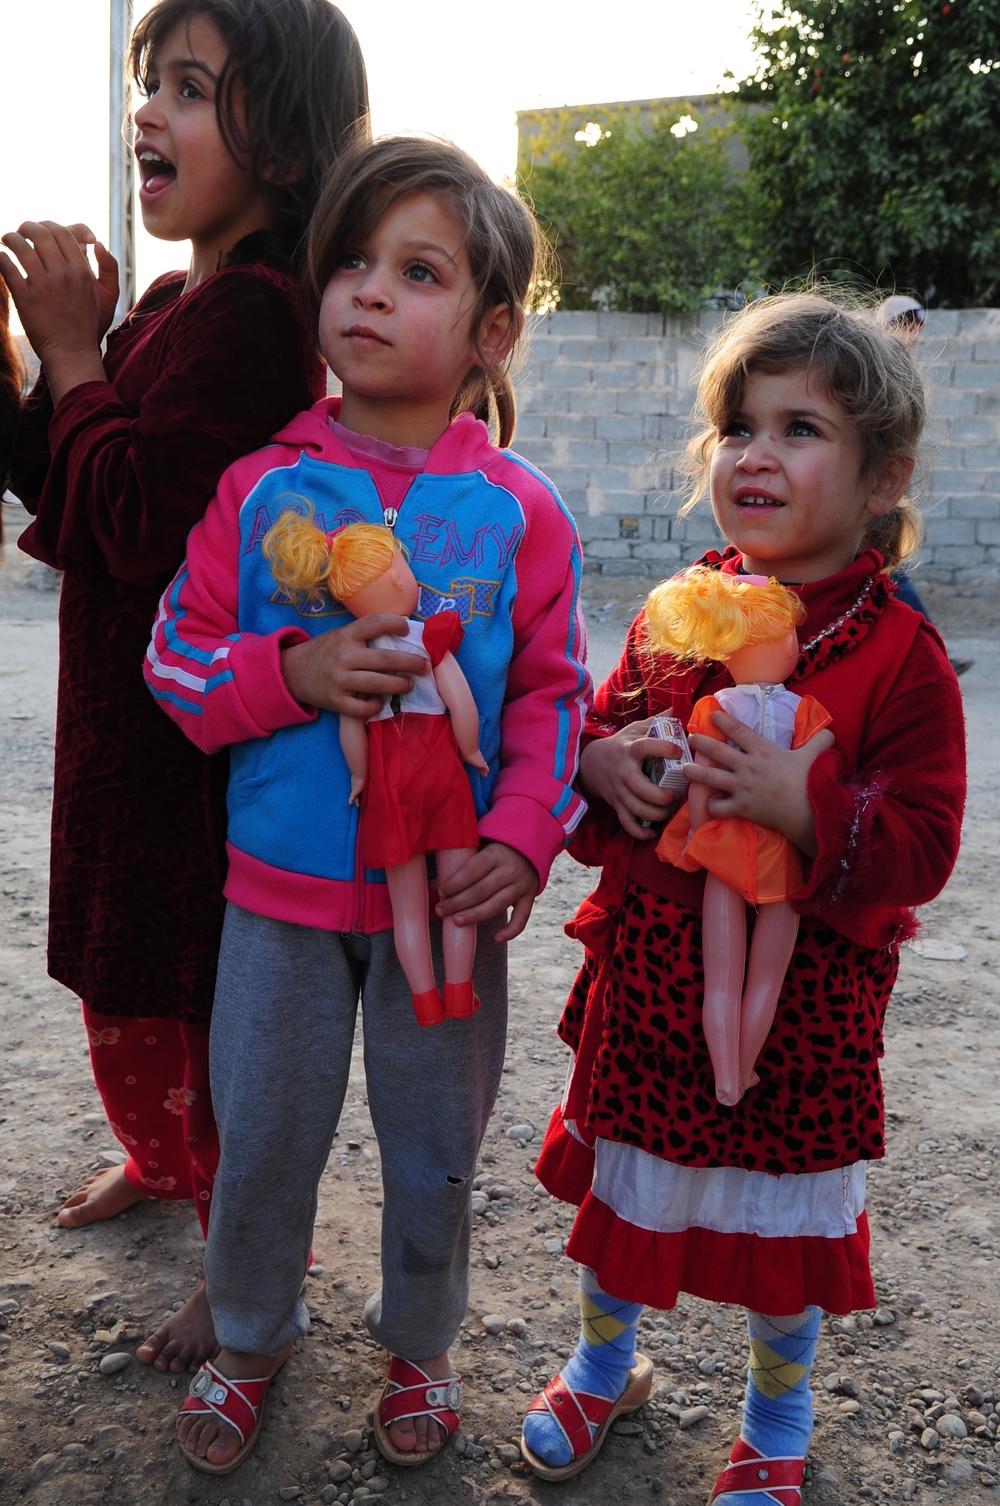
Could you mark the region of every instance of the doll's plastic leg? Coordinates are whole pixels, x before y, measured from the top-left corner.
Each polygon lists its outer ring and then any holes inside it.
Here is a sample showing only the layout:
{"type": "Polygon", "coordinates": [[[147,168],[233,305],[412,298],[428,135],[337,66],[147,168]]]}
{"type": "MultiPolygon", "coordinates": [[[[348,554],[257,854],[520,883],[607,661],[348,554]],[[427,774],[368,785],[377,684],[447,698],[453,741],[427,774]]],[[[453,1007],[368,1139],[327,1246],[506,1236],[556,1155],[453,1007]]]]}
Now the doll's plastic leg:
{"type": "MultiPolygon", "coordinates": [[[[477,928],[473,926],[458,927],[450,916],[442,919],[442,940],[445,974],[444,1007],[447,1018],[454,1019],[468,1018],[479,1009],[479,1001],[475,994],[471,981],[477,941],[477,928]]],[[[450,849],[435,853],[438,874],[441,879],[451,877],[473,854],[473,849],[450,849]]]]}
{"type": "Polygon", "coordinates": [[[740,1035],[740,1078],[744,1092],[758,1081],[754,1067],[771,1027],[777,1003],[794,947],[799,927],[799,917],[786,900],[760,906],[751,942],[741,1012],[740,1035]]]}
{"type": "Polygon", "coordinates": [[[711,873],[706,878],[703,905],[704,1006],[703,1025],[715,1076],[715,1092],[719,1102],[732,1107],[741,1097],[739,1058],[740,1048],[740,1016],[746,953],[746,912],[743,898],[711,873]]]}
{"type": "Polygon", "coordinates": [[[394,940],[398,959],[412,991],[417,1018],[420,1025],[434,1025],[446,1018],[434,975],[428,924],[428,891],[425,858],[422,854],[407,863],[385,870],[393,912],[394,940]]]}

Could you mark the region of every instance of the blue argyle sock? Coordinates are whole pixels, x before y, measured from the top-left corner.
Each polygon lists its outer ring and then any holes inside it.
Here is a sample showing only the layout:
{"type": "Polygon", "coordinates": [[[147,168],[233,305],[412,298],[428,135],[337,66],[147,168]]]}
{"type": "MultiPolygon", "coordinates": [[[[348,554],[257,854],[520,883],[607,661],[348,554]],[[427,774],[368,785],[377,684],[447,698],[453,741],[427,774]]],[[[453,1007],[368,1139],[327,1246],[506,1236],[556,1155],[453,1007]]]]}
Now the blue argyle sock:
{"type": "MultiPolygon", "coordinates": [[[[794,1317],[769,1317],[747,1312],[750,1355],[741,1431],[742,1439],[765,1458],[805,1458],[813,1427],[813,1409],[809,1382],[820,1327],[821,1309],[813,1307],[794,1317]]],[[[728,1492],[717,1497],[715,1506],[774,1506],[775,1497],[762,1490],[728,1492]]]]}
{"type": "MultiPolygon", "coordinates": [[[[636,1339],[643,1305],[627,1303],[602,1292],[591,1269],[580,1267],[582,1326],[581,1335],[573,1355],[560,1373],[575,1393],[584,1392],[614,1400],[621,1396],[636,1360],[636,1339]]],[[[548,1465],[558,1467],[572,1462],[573,1452],[563,1430],[547,1411],[529,1412],[524,1421],[523,1436],[530,1450],[548,1465]]]]}

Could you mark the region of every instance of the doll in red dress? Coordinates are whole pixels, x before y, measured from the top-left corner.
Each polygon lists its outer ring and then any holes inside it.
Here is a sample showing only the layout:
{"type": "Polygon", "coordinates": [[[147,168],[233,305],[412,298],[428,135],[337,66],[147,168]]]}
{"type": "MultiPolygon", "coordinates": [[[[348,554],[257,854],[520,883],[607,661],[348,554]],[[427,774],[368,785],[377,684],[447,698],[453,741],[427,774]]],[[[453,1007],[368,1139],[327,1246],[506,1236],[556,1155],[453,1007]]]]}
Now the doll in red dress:
{"type": "MultiPolygon", "coordinates": [[[[479,715],[465,676],[453,654],[464,634],[455,611],[439,611],[425,621],[411,619],[406,637],[375,637],[372,646],[420,654],[431,660],[431,674],[414,677],[413,689],[401,697],[383,698],[381,707],[366,723],[354,717],[340,717],[340,741],[352,777],[350,801],[361,805],[360,848],[366,869],[385,869],[391,899],[396,952],[412,991],[416,1017],[423,1026],[471,1016],[480,1007],[471,983],[477,929],[442,920],[445,978],[443,999],[435,981],[428,924],[429,900],[425,855],[433,851],[440,879],[457,871],[479,846],[476,812],[463,760],[483,774],[489,772],[479,746],[479,715]]],[[[418,603],[419,587],[400,546],[387,528],[356,522],[328,536],[308,517],[287,511],[271,529],[263,545],[277,583],[289,592],[317,599],[321,586],[355,618],[383,612],[409,617],[418,603]]]]}
{"type": "MultiPolygon", "coordinates": [[[[801,852],[779,832],[736,817],[714,818],[708,814],[709,787],[692,783],[687,800],[667,826],[656,848],[659,857],[689,871],[707,869],[703,904],[704,1030],[715,1074],[717,1101],[734,1106],[757,1080],[754,1066],[771,1026],[800,922],[787,897],[805,881],[801,852]],[[748,955],[746,943],[746,906],[758,907],[748,955]]],[[[815,698],[797,696],[782,683],[794,672],[799,653],[796,625],[805,615],[801,601],[789,589],[763,576],[730,576],[701,566],[655,587],[646,606],[652,648],[687,662],[724,662],[735,684],[697,702],[687,730],[725,741],[712,720],[714,711],[726,711],[777,746],[798,748],[831,719],[815,698]]],[[[695,761],[711,762],[699,753],[695,761]]]]}

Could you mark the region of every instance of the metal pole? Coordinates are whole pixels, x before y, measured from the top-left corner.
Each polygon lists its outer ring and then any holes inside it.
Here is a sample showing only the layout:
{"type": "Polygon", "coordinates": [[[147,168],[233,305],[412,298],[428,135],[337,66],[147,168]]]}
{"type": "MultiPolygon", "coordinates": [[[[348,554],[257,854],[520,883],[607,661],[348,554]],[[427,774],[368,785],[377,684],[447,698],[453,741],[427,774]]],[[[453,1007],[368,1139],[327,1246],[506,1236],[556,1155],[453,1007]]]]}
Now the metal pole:
{"type": "Polygon", "coordinates": [[[114,319],[119,322],[135,303],[135,258],[133,200],[133,156],[122,134],[127,95],[125,68],[126,48],[132,25],[132,0],[110,0],[110,182],[110,249],[118,262],[120,278],[120,296],[114,319]]]}

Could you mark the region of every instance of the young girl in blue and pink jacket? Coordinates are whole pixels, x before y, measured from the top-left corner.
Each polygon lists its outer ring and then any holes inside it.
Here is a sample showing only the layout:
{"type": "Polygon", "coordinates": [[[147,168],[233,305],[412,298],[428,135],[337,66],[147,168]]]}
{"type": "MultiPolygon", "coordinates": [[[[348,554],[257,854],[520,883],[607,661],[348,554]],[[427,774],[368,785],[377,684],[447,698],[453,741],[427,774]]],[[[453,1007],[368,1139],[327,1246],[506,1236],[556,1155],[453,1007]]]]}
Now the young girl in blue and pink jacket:
{"type": "MultiPolygon", "coordinates": [[[[207,1289],[222,1353],[197,1376],[179,1426],[189,1462],[212,1473],[234,1469],[254,1444],[266,1384],[308,1323],[302,1296],[320,1180],[345,1096],[357,1005],[362,999],[368,1095],[383,1168],[382,1288],[366,1304],[366,1323],[392,1357],[374,1428],[381,1452],[398,1464],[425,1463],[457,1425],[461,1391],[447,1355],[467,1308],[471,1180],[504,1060],[507,942],[524,928],[536,893],[584,810],[572,786],[589,694],[578,605],[581,559],[574,523],[549,482],[519,457],[492,444],[484,420],[495,407],[502,446],[514,427],[508,370],[537,265],[538,235],[528,210],[455,149],[438,143],[392,139],[355,152],[332,178],[314,223],[308,257],[322,352],[343,384],[343,397],[321,402],[283,428],[270,446],[231,467],[188,546],[188,560],[162,598],[146,679],[165,710],[202,749],[231,746],[228,903],[212,1032],[212,1086],[223,1146],[206,1258],[207,1289]],[[277,587],[261,544],[288,507],[307,511],[327,534],[357,521],[387,525],[406,551],[421,592],[415,615],[428,618],[449,598],[461,615],[465,638],[455,653],[477,701],[486,777],[470,770],[481,846],[439,889],[435,913],[481,928],[473,985],[483,1007],[473,1017],[421,1031],[394,949],[387,884],[358,862],[358,814],[339,740],[338,713],[367,719],[377,708],[367,673],[340,648],[357,633],[339,600],[297,601],[277,587]]],[[[403,619],[381,613],[360,623],[366,638],[404,631],[403,619]]]]}

